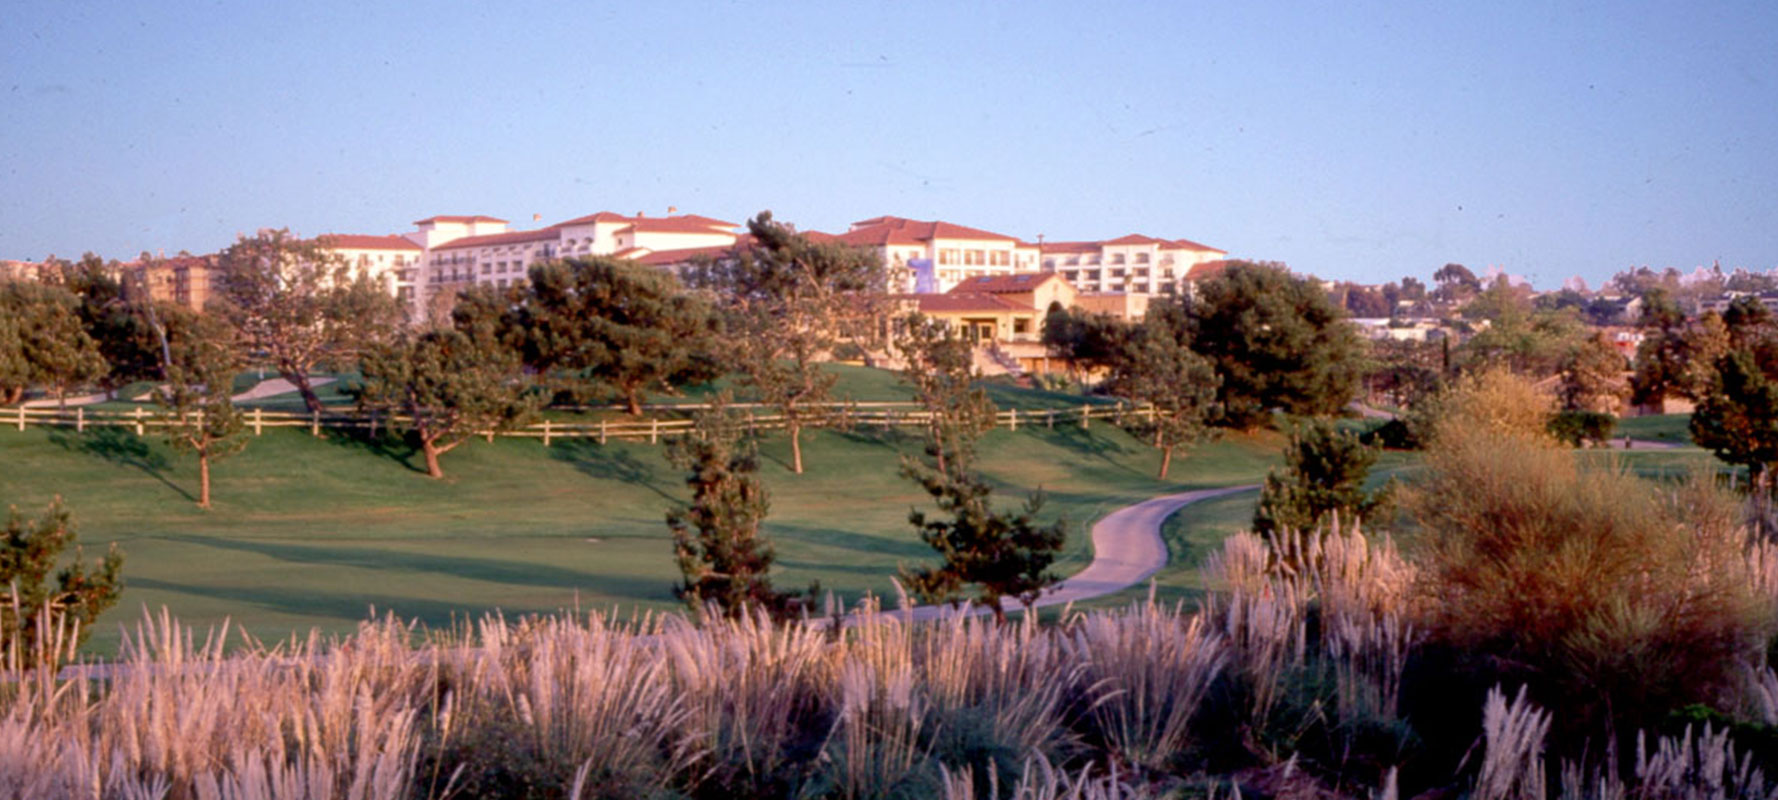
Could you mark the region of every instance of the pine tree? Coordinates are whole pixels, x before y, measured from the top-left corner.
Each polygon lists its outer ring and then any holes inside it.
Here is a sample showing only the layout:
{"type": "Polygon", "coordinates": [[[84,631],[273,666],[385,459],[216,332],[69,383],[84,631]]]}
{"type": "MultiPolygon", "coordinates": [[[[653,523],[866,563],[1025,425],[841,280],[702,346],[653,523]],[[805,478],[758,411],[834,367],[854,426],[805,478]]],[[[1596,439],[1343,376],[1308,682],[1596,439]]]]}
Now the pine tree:
{"type": "Polygon", "coordinates": [[[674,593],[700,613],[710,604],[729,617],[741,616],[749,609],[762,610],[779,619],[792,618],[811,603],[818,589],[813,586],[806,594],[776,591],[768,574],[776,553],[761,527],[769,510],[769,496],[758,478],[758,454],[752,442],[744,437],[743,423],[728,411],[727,395],[718,397],[698,418],[692,434],[669,445],[668,458],[673,464],[687,470],[686,483],[693,493],[691,504],[669,510],[665,519],[673,534],[675,558],[683,579],[674,593]]]}
{"type": "Polygon", "coordinates": [[[73,652],[86,637],[98,616],[117,602],[123,587],[121,572],[123,557],[113,543],[102,560],[92,564],[85,563],[71,515],[57,498],[40,518],[28,521],[12,506],[5,527],[0,529],[0,657],[9,654],[15,660],[8,668],[36,666],[40,657],[53,661],[73,652]],[[57,638],[56,631],[42,628],[44,622],[71,626],[73,637],[63,653],[49,650],[57,638]],[[55,571],[69,547],[75,549],[71,563],[55,571]]]}
{"type": "Polygon", "coordinates": [[[1337,429],[1330,421],[1316,419],[1306,423],[1293,433],[1284,451],[1286,464],[1283,471],[1269,470],[1252,520],[1255,532],[1270,537],[1283,530],[1312,531],[1336,514],[1344,521],[1387,517],[1391,494],[1388,488],[1366,492],[1365,484],[1378,456],[1375,450],[1362,444],[1355,434],[1337,429]]]}
{"type": "Polygon", "coordinates": [[[1027,608],[1062,578],[1049,571],[1065,542],[1067,525],[1065,518],[1044,526],[1037,521],[1045,501],[1041,491],[1031,494],[1022,510],[1011,512],[992,508],[992,487],[976,473],[956,469],[946,476],[927,466],[904,463],[904,475],[921,484],[944,516],[931,516],[917,509],[908,517],[923,541],[939,553],[942,562],[936,566],[902,567],[899,572],[900,581],[924,603],[956,602],[967,586],[975,586],[974,601],[990,608],[998,621],[1005,620],[1004,599],[1010,596],[1027,608]]]}

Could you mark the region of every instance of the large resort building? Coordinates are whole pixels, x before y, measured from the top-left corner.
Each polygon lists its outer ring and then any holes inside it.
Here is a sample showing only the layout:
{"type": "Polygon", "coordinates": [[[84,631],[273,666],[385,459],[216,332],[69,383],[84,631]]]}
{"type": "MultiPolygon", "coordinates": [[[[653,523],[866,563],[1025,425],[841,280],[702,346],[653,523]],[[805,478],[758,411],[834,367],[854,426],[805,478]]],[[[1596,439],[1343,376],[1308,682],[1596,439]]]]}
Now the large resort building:
{"type": "MultiPolygon", "coordinates": [[[[921,310],[951,322],[975,340],[985,342],[1034,342],[1044,313],[1051,302],[1127,318],[1141,318],[1151,297],[1188,293],[1192,281],[1222,266],[1227,252],[1182,239],[1163,239],[1136,234],[1100,241],[1038,242],[939,220],[924,221],[886,215],[853,222],[843,234],[807,233],[811,236],[876,252],[889,271],[888,291],[921,310]]],[[[526,280],[530,267],[547,259],[611,255],[674,272],[705,259],[719,258],[748,239],[737,223],[669,210],[666,216],[601,212],[530,230],[511,230],[508,220],[482,215],[438,215],[415,221],[413,231],[396,234],[327,234],[317,238],[358,274],[372,278],[403,303],[415,320],[439,320],[462,289],[474,286],[505,288],[526,280]]],[[[183,256],[122,265],[138,272],[153,297],[201,309],[209,294],[215,256],[183,256]]],[[[4,261],[4,274],[24,276],[34,264],[4,261]]]]}

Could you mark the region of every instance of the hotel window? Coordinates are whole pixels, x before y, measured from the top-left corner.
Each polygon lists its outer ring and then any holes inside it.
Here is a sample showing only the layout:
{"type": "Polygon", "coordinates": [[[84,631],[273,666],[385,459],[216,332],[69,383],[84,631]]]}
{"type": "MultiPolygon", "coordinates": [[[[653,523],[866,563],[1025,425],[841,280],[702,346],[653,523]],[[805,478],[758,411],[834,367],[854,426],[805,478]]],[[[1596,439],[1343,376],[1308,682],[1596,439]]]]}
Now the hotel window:
{"type": "Polygon", "coordinates": [[[1150,260],[1150,256],[1146,253],[1139,253],[1135,255],[1135,263],[1142,264],[1147,264],[1150,260]]]}
{"type": "Polygon", "coordinates": [[[492,266],[489,262],[483,262],[481,265],[481,274],[486,275],[490,274],[492,266]]]}

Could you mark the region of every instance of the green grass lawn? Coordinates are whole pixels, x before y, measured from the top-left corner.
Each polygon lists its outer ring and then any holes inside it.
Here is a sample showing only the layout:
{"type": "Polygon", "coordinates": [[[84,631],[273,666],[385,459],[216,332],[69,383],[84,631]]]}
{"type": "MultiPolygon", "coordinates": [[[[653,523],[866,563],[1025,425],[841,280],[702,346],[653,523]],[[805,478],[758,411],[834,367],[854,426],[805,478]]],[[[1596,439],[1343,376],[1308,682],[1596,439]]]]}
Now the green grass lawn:
{"type": "MultiPolygon", "coordinates": [[[[59,494],[74,513],[90,556],[114,541],[125,550],[127,589],[120,607],[102,620],[91,649],[102,654],[115,648],[117,622],[134,620],[139,607],[165,607],[200,628],[229,618],[257,636],[275,639],[306,630],[347,631],[374,608],[437,625],[497,608],[513,613],[547,612],[566,607],[616,608],[623,612],[677,608],[665,510],[686,497],[680,473],[665,462],[660,448],[640,443],[561,441],[546,449],[535,439],[469,443],[444,458],[448,480],[432,481],[419,472],[420,459],[401,445],[374,445],[343,436],[312,437],[300,429],[269,429],[241,454],[214,466],[216,508],[207,514],[194,506],[196,463],[151,436],[140,439],[120,429],[58,430],[0,431],[0,498],[33,515],[59,494]]],[[[910,509],[930,501],[896,471],[899,455],[919,450],[912,434],[869,431],[806,434],[807,475],[788,473],[788,442],[781,436],[765,440],[763,477],[773,497],[769,528],[780,554],[775,576],[781,586],[800,587],[817,580],[850,601],[866,593],[887,594],[897,564],[934,558],[905,521],[910,509]]],[[[1256,481],[1277,461],[1278,435],[1230,436],[1175,462],[1173,480],[1155,481],[1159,453],[1098,420],[1088,431],[1072,424],[991,432],[981,444],[981,464],[1009,507],[1040,486],[1049,494],[1048,513],[1066,515],[1073,531],[1060,572],[1075,572],[1090,559],[1086,530],[1103,513],[1157,494],[1256,481]]]]}
{"type": "Polygon", "coordinates": [[[1689,430],[1690,414],[1662,414],[1636,417],[1620,418],[1617,423],[1613,435],[1619,439],[1627,435],[1634,439],[1650,440],[1690,445],[1691,441],[1689,430]]]}

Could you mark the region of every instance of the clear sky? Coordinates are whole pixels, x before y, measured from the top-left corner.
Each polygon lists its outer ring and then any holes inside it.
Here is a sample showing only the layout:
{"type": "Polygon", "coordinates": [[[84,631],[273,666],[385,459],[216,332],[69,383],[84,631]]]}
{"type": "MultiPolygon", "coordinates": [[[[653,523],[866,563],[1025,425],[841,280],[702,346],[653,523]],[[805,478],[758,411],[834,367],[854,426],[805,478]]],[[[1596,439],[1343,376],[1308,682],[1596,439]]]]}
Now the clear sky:
{"type": "Polygon", "coordinates": [[[1546,289],[1577,273],[1593,284],[1629,265],[1778,267],[1778,2],[900,3],[344,3],[44,2],[9,0],[0,11],[0,258],[213,251],[260,227],[289,227],[300,234],[401,232],[430,214],[493,214],[526,228],[600,210],[697,213],[740,221],[764,208],[802,227],[833,231],[880,213],[957,222],[1029,239],[1105,239],[1133,232],[1196,241],[1327,277],[1373,281],[1430,273],[1448,261],[1524,274],[1546,289]]]}

